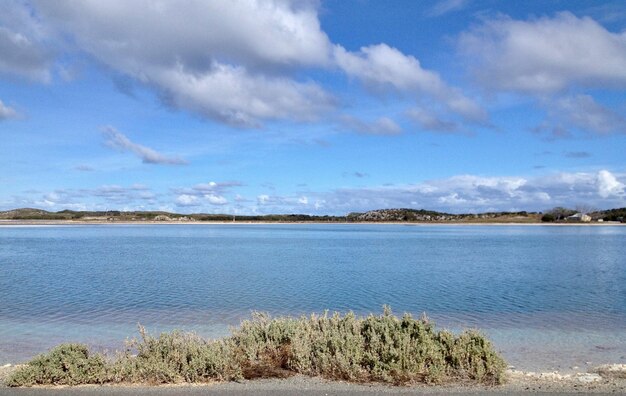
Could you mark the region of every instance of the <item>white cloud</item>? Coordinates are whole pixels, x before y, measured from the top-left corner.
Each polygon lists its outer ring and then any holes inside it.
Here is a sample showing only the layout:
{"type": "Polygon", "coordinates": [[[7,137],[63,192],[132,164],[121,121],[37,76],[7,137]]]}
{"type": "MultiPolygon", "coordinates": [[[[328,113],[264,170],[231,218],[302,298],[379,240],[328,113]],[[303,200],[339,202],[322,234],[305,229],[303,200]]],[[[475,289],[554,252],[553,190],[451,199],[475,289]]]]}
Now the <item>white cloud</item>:
{"type": "Polygon", "coordinates": [[[626,133],[626,118],[610,109],[597,103],[591,95],[577,95],[573,96],[564,97],[554,101],[549,101],[545,104],[552,118],[564,123],[569,126],[582,130],[589,133],[602,134],[608,134],[616,132],[622,133],[626,133]]]}
{"type": "Polygon", "coordinates": [[[180,208],[189,207],[196,211],[245,214],[262,213],[300,213],[333,214],[343,215],[350,212],[384,208],[397,208],[410,207],[457,213],[518,210],[541,211],[557,206],[574,207],[581,204],[603,209],[626,206],[626,173],[618,173],[604,169],[596,172],[554,173],[536,177],[520,176],[496,176],[460,175],[405,185],[344,188],[327,191],[307,191],[307,195],[258,195],[256,201],[235,196],[232,206],[224,195],[217,192],[189,193],[156,194],[148,187],[140,185],[125,186],[107,185],[92,189],[70,190],[57,190],[46,193],[35,191],[28,193],[32,198],[16,197],[12,202],[6,202],[1,205],[15,207],[38,206],[56,210],[76,208],[87,210],[109,210],[123,207],[146,210],[173,204],[180,208]]]}
{"type": "MultiPolygon", "coordinates": [[[[206,183],[200,183],[195,185],[190,188],[172,188],[171,192],[176,195],[175,203],[177,206],[196,207],[208,204],[215,206],[220,206],[227,205],[230,201],[224,196],[234,187],[238,187],[242,185],[241,183],[233,181],[225,182],[217,182],[211,181],[206,183]]],[[[246,200],[237,195],[235,198],[235,202],[243,202],[246,200]]]]}
{"type": "Polygon", "coordinates": [[[435,99],[449,110],[469,121],[484,122],[487,117],[486,111],[474,101],[468,98],[458,89],[447,85],[436,72],[424,69],[415,57],[406,55],[397,49],[384,44],[379,44],[361,48],[359,52],[349,52],[340,46],[336,46],[334,54],[338,66],[350,76],[357,78],[367,86],[379,90],[392,90],[417,96],[427,95],[435,99]]]}
{"type": "Polygon", "coordinates": [[[224,197],[219,195],[213,194],[207,194],[203,197],[212,205],[224,205],[228,203],[228,200],[224,197]]]}
{"type": "Polygon", "coordinates": [[[626,87],[626,33],[612,33],[589,17],[579,18],[568,12],[562,12],[551,18],[546,17],[525,21],[515,20],[505,17],[485,22],[484,24],[461,35],[459,42],[461,50],[471,59],[475,61],[475,72],[482,84],[489,88],[542,94],[560,91],[574,84],[590,87],[626,87]]]}
{"type": "Polygon", "coordinates": [[[315,83],[300,83],[288,78],[252,75],[244,67],[214,63],[202,73],[191,73],[182,66],[165,68],[153,71],[145,82],[155,84],[162,89],[165,100],[174,107],[191,110],[210,118],[236,126],[249,127],[259,127],[262,120],[283,119],[291,119],[299,121],[312,121],[333,107],[334,98],[315,83]]]}
{"type": "MultiPolygon", "coordinates": [[[[626,174],[618,174],[603,169],[597,172],[557,173],[536,177],[506,176],[488,177],[473,175],[460,175],[413,184],[394,186],[378,186],[359,188],[343,188],[325,192],[308,192],[309,201],[323,202],[323,205],[314,205],[315,212],[322,214],[343,214],[354,211],[366,211],[371,209],[412,207],[456,213],[520,210],[541,211],[557,206],[566,206],[571,207],[583,203],[599,208],[607,208],[622,207],[626,205],[626,174]]],[[[293,202],[287,197],[271,197],[273,212],[292,212],[296,210],[293,202]]]]}
{"type": "Polygon", "coordinates": [[[214,193],[215,194],[220,194],[234,187],[242,186],[242,183],[236,181],[218,182],[211,181],[207,183],[200,183],[195,185],[190,189],[183,189],[186,193],[191,194],[197,194],[202,195],[214,193]]]}
{"type": "MultiPolygon", "coordinates": [[[[311,69],[333,72],[341,70],[373,89],[389,89],[428,102],[469,122],[486,123],[487,115],[483,108],[459,89],[446,84],[438,74],[422,67],[419,60],[385,44],[367,46],[356,52],[350,52],[332,42],[321,28],[318,12],[319,2],[314,0],[220,1],[184,0],[177,2],[167,2],[110,0],[58,1],[33,0],[29,16],[37,21],[25,25],[45,25],[47,38],[59,49],[86,53],[120,74],[116,81],[126,78],[153,88],[164,102],[172,107],[187,110],[216,121],[240,127],[258,127],[271,120],[291,120],[299,122],[312,122],[329,115],[338,105],[336,98],[320,85],[306,76],[311,69]]],[[[399,127],[390,119],[384,117],[371,123],[356,125],[366,133],[397,133],[399,127]]],[[[437,4],[435,13],[440,14],[464,7],[464,0],[447,0],[437,4]]],[[[42,68],[47,74],[50,64],[46,59],[42,68]]],[[[65,67],[57,63],[60,74],[65,74],[65,67]]]]}
{"type": "Polygon", "coordinates": [[[183,0],[174,2],[166,1],[136,0],[132,2],[121,0],[110,0],[105,3],[97,0],[87,0],[76,2],[69,0],[61,0],[53,2],[36,1],[38,10],[46,17],[58,24],[62,30],[72,33],[81,46],[107,62],[136,74],[141,72],[140,66],[147,60],[160,65],[170,65],[179,63],[196,72],[202,72],[217,59],[234,63],[273,68],[300,65],[323,65],[329,62],[330,43],[325,33],[321,30],[314,2],[281,0],[257,1],[242,0],[220,1],[183,0]]]}
{"type": "Polygon", "coordinates": [[[51,77],[49,70],[52,64],[52,54],[41,41],[44,35],[42,27],[26,3],[18,2],[13,2],[9,4],[3,4],[2,11],[0,15],[0,74],[18,77],[33,81],[44,82],[49,82],[51,77]]]}
{"type": "Polygon", "coordinates": [[[192,206],[197,206],[200,204],[199,200],[200,199],[196,196],[185,194],[181,194],[176,198],[175,202],[177,206],[189,207],[192,206]]]}
{"type": "Polygon", "coordinates": [[[391,119],[387,117],[382,117],[372,121],[365,121],[349,115],[342,115],[339,120],[342,126],[361,134],[378,135],[396,135],[401,133],[402,131],[401,127],[391,119]]]}
{"type": "Polygon", "coordinates": [[[300,82],[293,78],[293,71],[303,67],[327,67],[330,62],[331,45],[325,33],[321,30],[314,2],[278,0],[274,1],[210,1],[188,0],[177,2],[167,2],[110,0],[104,3],[98,0],[86,0],[77,3],[73,1],[37,1],[38,9],[47,21],[51,21],[62,34],[69,35],[79,47],[110,67],[157,89],[168,103],[219,121],[242,126],[258,126],[263,120],[280,119],[311,120],[334,105],[332,97],[311,81],[300,82]]]}
{"type": "Polygon", "coordinates": [[[419,61],[412,56],[406,56],[397,49],[384,44],[379,44],[361,48],[359,52],[349,52],[340,46],[336,46],[335,55],[337,63],[347,74],[358,78],[368,85],[376,87],[385,87],[392,88],[402,91],[413,91],[436,92],[440,91],[444,83],[437,73],[423,69],[419,61]]]}
{"type": "Polygon", "coordinates": [[[143,163],[151,164],[180,165],[187,164],[187,161],[177,157],[169,157],[157,152],[150,148],[134,143],[123,134],[110,126],[106,126],[102,128],[102,132],[106,139],[106,144],[110,147],[123,151],[128,151],[132,152],[142,159],[143,163]]]}
{"type": "Polygon", "coordinates": [[[296,196],[292,195],[286,196],[261,194],[257,196],[256,207],[252,208],[252,211],[256,213],[300,213],[303,205],[309,205],[309,198],[305,196],[296,196]]]}
{"type": "Polygon", "coordinates": [[[623,197],[625,193],[624,190],[626,186],[625,184],[617,180],[617,178],[607,170],[603,170],[598,172],[597,179],[597,183],[598,193],[601,197],[606,198],[613,196],[621,196],[623,197]]]}
{"type": "MultiPolygon", "coordinates": [[[[17,117],[17,112],[12,108],[6,105],[0,100],[0,121],[8,119],[17,117]]],[[[0,52],[1,54],[1,49],[0,52]]]]}
{"type": "Polygon", "coordinates": [[[468,200],[461,197],[460,197],[458,193],[451,193],[447,195],[439,197],[437,201],[443,205],[447,206],[451,206],[466,205],[468,201],[468,200]]]}
{"type": "Polygon", "coordinates": [[[42,207],[55,211],[67,209],[72,210],[119,210],[125,207],[135,210],[145,209],[145,205],[154,206],[157,202],[158,196],[149,187],[139,184],[129,186],[111,185],[105,185],[92,189],[58,189],[50,192],[44,193],[37,191],[27,192],[30,198],[22,198],[18,201],[15,201],[14,208],[27,206],[42,207]]]}

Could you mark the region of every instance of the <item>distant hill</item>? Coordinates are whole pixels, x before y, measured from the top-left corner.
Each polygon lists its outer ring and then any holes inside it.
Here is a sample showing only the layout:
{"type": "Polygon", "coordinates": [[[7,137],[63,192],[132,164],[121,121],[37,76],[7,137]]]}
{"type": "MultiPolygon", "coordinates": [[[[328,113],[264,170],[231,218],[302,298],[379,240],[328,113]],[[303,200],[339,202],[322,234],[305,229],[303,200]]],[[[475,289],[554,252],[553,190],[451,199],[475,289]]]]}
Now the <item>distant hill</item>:
{"type": "Polygon", "coordinates": [[[21,208],[12,210],[0,212],[0,219],[65,219],[66,217],[60,214],[39,209],[31,208],[21,208]]]}
{"type": "Polygon", "coordinates": [[[363,213],[351,213],[347,215],[348,221],[361,222],[447,222],[451,221],[458,222],[538,222],[541,214],[532,212],[530,213],[524,211],[520,212],[492,212],[476,214],[452,214],[441,212],[402,208],[400,209],[384,209],[374,210],[363,213]]]}

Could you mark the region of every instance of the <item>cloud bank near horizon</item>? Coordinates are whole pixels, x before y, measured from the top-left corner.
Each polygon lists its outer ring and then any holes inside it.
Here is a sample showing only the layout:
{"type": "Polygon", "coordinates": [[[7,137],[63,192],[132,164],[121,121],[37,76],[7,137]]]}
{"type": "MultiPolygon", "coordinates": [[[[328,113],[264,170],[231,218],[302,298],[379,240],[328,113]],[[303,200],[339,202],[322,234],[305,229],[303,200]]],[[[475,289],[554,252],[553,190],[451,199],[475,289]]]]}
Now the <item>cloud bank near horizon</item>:
{"type": "Polygon", "coordinates": [[[68,190],[58,190],[44,194],[38,193],[25,194],[1,205],[5,209],[32,206],[53,210],[71,209],[78,210],[102,210],[106,209],[131,210],[165,210],[186,213],[263,214],[282,213],[294,213],[344,215],[350,212],[390,208],[409,208],[433,210],[452,213],[472,213],[496,211],[544,211],[557,206],[573,207],[580,205],[602,209],[626,207],[626,174],[615,174],[607,170],[600,170],[593,173],[587,172],[571,173],[563,172],[537,177],[508,176],[504,177],[488,177],[473,175],[461,175],[414,184],[355,188],[340,188],[327,191],[303,190],[291,195],[282,195],[270,192],[249,197],[239,194],[245,185],[240,182],[211,182],[198,184],[190,187],[175,187],[166,192],[156,192],[146,185],[118,186],[102,186],[95,189],[68,190]]]}

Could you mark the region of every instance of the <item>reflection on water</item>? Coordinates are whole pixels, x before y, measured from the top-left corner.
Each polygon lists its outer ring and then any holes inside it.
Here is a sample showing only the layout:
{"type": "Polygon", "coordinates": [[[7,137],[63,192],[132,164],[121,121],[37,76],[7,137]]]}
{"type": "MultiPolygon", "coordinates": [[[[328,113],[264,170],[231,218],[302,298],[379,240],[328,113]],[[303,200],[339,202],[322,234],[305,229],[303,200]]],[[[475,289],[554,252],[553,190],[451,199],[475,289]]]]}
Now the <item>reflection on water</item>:
{"type": "Polygon", "coordinates": [[[361,313],[380,312],[382,304],[390,304],[396,312],[427,313],[440,324],[449,328],[478,327],[486,331],[515,366],[545,368],[567,365],[582,365],[588,360],[625,362],[626,348],[626,227],[430,226],[378,225],[297,225],[209,225],[0,227],[0,363],[23,360],[60,342],[78,339],[104,348],[121,347],[123,338],[135,335],[137,322],[154,331],[182,328],[210,336],[221,336],[254,310],[296,315],[327,309],[361,313]]]}

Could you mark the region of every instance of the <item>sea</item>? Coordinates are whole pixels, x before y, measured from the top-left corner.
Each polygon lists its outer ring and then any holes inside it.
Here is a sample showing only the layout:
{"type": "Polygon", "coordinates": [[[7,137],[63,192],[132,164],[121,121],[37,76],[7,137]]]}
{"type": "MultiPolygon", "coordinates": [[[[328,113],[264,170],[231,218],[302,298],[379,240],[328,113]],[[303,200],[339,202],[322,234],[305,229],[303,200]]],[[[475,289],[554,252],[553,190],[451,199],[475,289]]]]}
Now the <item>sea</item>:
{"type": "Polygon", "coordinates": [[[138,336],[139,324],[152,334],[176,329],[193,332],[210,339],[229,335],[231,329],[256,311],[276,316],[352,311],[359,315],[380,314],[386,304],[397,314],[426,315],[439,326],[456,332],[477,328],[489,337],[511,366],[519,370],[577,372],[605,363],[626,363],[626,226],[600,226],[352,224],[133,224],[107,225],[0,226],[0,364],[24,362],[62,342],[82,342],[99,351],[110,353],[124,349],[126,341],[138,336]]]}

